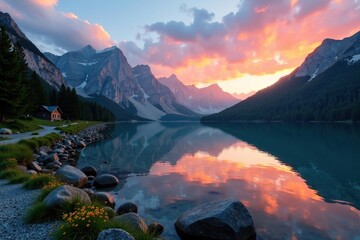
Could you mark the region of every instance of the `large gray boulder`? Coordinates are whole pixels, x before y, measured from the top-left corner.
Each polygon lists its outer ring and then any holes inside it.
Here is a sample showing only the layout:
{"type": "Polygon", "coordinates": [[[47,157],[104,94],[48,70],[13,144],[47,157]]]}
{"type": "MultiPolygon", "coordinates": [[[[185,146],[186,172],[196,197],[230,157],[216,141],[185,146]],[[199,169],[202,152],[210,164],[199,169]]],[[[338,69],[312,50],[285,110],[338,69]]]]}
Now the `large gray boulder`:
{"type": "Polygon", "coordinates": [[[11,135],[12,134],[12,130],[7,128],[0,128],[0,134],[4,134],[11,135]]]}
{"type": "Polygon", "coordinates": [[[113,220],[113,221],[118,222],[122,224],[126,225],[132,228],[137,231],[141,231],[145,233],[149,232],[148,231],[148,227],[147,225],[141,217],[135,213],[130,212],[130,213],[123,214],[119,216],[114,217],[113,220]]]}
{"type": "Polygon", "coordinates": [[[50,193],[47,196],[43,201],[44,204],[50,207],[59,207],[66,203],[67,202],[75,200],[78,200],[85,203],[91,203],[90,197],[87,194],[87,193],[78,188],[67,185],[66,185],[59,187],[54,190],[50,193]]]}
{"type": "Polygon", "coordinates": [[[39,163],[37,163],[33,161],[34,162],[31,162],[28,166],[29,169],[32,170],[36,171],[37,172],[41,171],[42,168],[37,164],[39,163]]]}
{"type": "Polygon", "coordinates": [[[256,234],[254,224],[251,216],[245,206],[238,201],[228,200],[221,200],[207,203],[191,209],[180,216],[175,223],[176,230],[181,239],[185,240],[256,240],[256,234]]]}
{"type": "Polygon", "coordinates": [[[138,212],[138,208],[136,204],[131,202],[129,202],[122,204],[117,210],[117,215],[120,215],[131,212],[137,213],[138,212]]]}
{"type": "Polygon", "coordinates": [[[104,230],[98,235],[97,240],[135,240],[133,236],[132,236],[127,232],[121,229],[113,228],[108,229],[104,230]]]}
{"type": "Polygon", "coordinates": [[[113,194],[106,192],[95,192],[93,196],[93,199],[105,205],[106,206],[110,206],[108,207],[114,208],[115,206],[115,199],[113,194]]]}
{"type": "Polygon", "coordinates": [[[108,174],[103,174],[99,176],[98,176],[95,180],[93,185],[97,188],[106,188],[116,186],[119,182],[119,181],[114,175],[108,174]]]}
{"type": "Polygon", "coordinates": [[[57,170],[55,176],[59,178],[62,181],[66,183],[71,184],[76,187],[83,187],[87,183],[88,179],[86,175],[80,170],[74,167],[69,165],[66,165],[57,170]]]}

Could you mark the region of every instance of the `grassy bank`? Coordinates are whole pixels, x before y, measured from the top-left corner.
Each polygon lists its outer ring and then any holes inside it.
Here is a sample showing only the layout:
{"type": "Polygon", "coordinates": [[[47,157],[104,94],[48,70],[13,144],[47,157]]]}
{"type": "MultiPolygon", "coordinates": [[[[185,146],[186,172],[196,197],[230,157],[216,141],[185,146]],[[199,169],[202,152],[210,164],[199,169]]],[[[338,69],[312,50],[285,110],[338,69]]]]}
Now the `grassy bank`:
{"type": "Polygon", "coordinates": [[[65,133],[73,134],[78,132],[92,125],[100,124],[102,122],[92,121],[85,121],[81,120],[73,122],[65,121],[64,120],[60,121],[52,121],[35,118],[31,118],[27,119],[22,119],[8,120],[0,123],[0,128],[7,128],[12,129],[13,133],[20,132],[20,133],[27,132],[34,132],[35,136],[37,130],[41,129],[41,126],[53,126],[65,133]]]}
{"type": "Polygon", "coordinates": [[[85,129],[90,126],[100,124],[103,122],[89,121],[78,121],[76,122],[68,124],[70,125],[64,126],[60,126],[55,129],[59,130],[64,133],[71,134],[75,134],[85,129]]]}
{"type": "MultiPolygon", "coordinates": [[[[48,221],[61,220],[61,225],[50,234],[53,239],[96,239],[99,233],[103,230],[110,228],[120,228],[130,233],[137,240],[148,240],[155,239],[154,236],[135,230],[128,226],[114,221],[115,211],[109,207],[105,207],[102,203],[94,202],[87,204],[75,199],[57,208],[52,208],[45,205],[43,201],[47,195],[55,189],[65,184],[51,174],[46,174],[28,175],[20,166],[26,166],[33,161],[33,155],[36,149],[40,146],[49,146],[61,138],[59,134],[54,133],[41,137],[22,140],[19,143],[0,146],[0,179],[7,179],[11,184],[22,183],[24,188],[29,189],[42,189],[35,202],[27,209],[24,221],[27,223],[40,223],[48,221]]],[[[59,127],[60,130],[67,133],[76,133],[92,125],[99,124],[99,122],[85,122],[83,121],[76,124],[70,125],[66,127],[59,127]]]]}
{"type": "Polygon", "coordinates": [[[19,119],[9,120],[2,122],[0,122],[0,128],[8,128],[10,129],[14,132],[12,133],[21,132],[19,133],[34,131],[41,129],[41,125],[50,126],[60,126],[65,124],[65,122],[63,121],[51,121],[35,118],[29,118],[27,119],[19,119]]]}

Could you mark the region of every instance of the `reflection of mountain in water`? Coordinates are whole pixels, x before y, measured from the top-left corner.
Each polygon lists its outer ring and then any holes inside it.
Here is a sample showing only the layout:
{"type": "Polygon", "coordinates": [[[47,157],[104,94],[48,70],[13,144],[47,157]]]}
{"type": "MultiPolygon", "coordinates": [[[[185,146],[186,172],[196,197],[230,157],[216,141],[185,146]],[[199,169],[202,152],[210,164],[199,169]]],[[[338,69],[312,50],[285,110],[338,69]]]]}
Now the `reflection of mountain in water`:
{"type": "Polygon", "coordinates": [[[234,136],[255,146],[262,151],[264,151],[276,157],[283,162],[291,166],[307,181],[308,185],[317,190],[322,197],[329,202],[339,200],[353,203],[360,210],[360,173],[359,175],[360,163],[359,159],[360,153],[360,126],[350,124],[300,123],[296,124],[276,123],[261,123],[219,124],[210,124],[209,126],[216,127],[234,136]]]}
{"type": "Polygon", "coordinates": [[[119,176],[125,174],[125,176],[130,173],[143,174],[148,173],[152,165],[157,161],[169,162],[173,164],[185,154],[194,154],[199,151],[204,151],[216,157],[224,148],[233,144],[239,140],[215,128],[207,127],[201,125],[197,123],[163,123],[154,122],[147,124],[138,124],[124,123],[112,125],[111,138],[89,146],[82,153],[78,163],[78,167],[82,167],[87,165],[91,165],[103,172],[113,173],[119,176]]]}

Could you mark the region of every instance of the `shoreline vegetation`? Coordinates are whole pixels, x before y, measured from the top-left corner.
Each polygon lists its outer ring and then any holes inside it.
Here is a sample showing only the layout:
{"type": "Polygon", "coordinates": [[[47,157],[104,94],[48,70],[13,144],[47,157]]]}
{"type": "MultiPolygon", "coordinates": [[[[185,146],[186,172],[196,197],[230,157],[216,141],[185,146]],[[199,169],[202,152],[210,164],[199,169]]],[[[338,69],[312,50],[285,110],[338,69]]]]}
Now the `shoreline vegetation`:
{"type": "Polygon", "coordinates": [[[156,233],[149,231],[141,231],[123,221],[112,221],[116,214],[115,210],[107,205],[112,201],[112,207],[114,207],[114,197],[107,193],[101,194],[97,196],[91,189],[80,186],[84,191],[79,188],[75,182],[71,184],[64,176],[55,174],[56,170],[68,164],[69,167],[75,165],[77,156],[83,147],[88,143],[103,139],[99,133],[106,126],[102,123],[98,122],[83,121],[65,126],[60,122],[50,122],[37,119],[30,125],[28,120],[18,120],[3,124],[0,126],[16,126],[12,128],[19,131],[29,130],[34,131],[38,129],[34,126],[40,123],[44,125],[53,124],[63,134],[52,133],[45,136],[22,140],[15,144],[4,145],[0,146],[0,180],[7,180],[9,184],[22,184],[22,188],[30,190],[35,189],[40,189],[35,201],[27,204],[27,208],[23,221],[28,224],[40,223],[47,225],[52,222],[55,223],[55,227],[49,236],[53,239],[96,239],[100,232],[105,229],[114,228],[124,229],[136,239],[145,240],[155,238],[156,233]],[[70,193],[70,197],[55,207],[55,205],[47,205],[44,201],[53,191],[61,188],[62,187],[71,189],[70,193]],[[65,154],[60,153],[59,148],[60,144],[64,144],[66,140],[68,144],[67,149],[73,148],[70,145],[74,146],[75,150],[70,151],[72,158],[64,158],[65,154]],[[40,159],[38,154],[44,154],[45,149],[50,150],[47,155],[54,160],[45,164],[40,165],[36,160],[40,159]],[[76,191],[80,191],[86,194],[86,198],[80,198],[81,194],[76,194],[76,191]],[[107,197],[104,202],[104,198],[98,197],[103,195],[107,197]],[[74,138],[81,135],[81,139],[74,139],[74,138]],[[71,138],[75,141],[70,144],[71,138]]]}

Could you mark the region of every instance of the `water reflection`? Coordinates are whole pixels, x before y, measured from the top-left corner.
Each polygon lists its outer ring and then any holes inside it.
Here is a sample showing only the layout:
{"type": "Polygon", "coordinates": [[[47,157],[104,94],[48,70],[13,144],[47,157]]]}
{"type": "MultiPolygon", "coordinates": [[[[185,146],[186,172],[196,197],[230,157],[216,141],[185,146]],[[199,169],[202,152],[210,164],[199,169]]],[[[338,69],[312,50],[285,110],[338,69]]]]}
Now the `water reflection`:
{"type": "Polygon", "coordinates": [[[247,124],[204,126],[197,124],[168,124],[153,123],[144,125],[121,124],[115,125],[112,131],[112,138],[89,147],[83,153],[79,161],[80,166],[91,164],[105,172],[111,172],[122,178],[122,184],[116,191],[118,204],[128,201],[134,201],[139,205],[141,214],[147,218],[158,220],[166,226],[165,236],[175,236],[173,226],[176,217],[188,209],[199,204],[213,200],[228,198],[238,199],[247,206],[254,219],[258,233],[265,239],[354,239],[360,236],[360,213],[355,207],[336,203],[330,203],[323,200],[347,201],[358,207],[360,200],[360,183],[355,161],[356,157],[360,156],[358,129],[351,126],[342,127],[326,125],[308,126],[304,125],[266,124],[247,124]],[[110,163],[103,163],[104,159],[110,163]]]}

